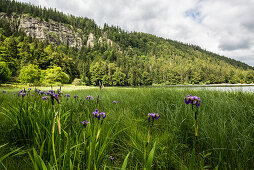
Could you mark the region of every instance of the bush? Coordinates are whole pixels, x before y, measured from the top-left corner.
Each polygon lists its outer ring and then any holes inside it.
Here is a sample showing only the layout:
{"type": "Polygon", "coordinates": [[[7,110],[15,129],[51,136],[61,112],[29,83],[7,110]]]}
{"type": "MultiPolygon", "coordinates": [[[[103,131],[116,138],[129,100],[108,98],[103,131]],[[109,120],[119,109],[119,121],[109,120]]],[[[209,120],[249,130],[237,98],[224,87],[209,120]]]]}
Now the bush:
{"type": "Polygon", "coordinates": [[[7,81],[11,78],[11,72],[9,68],[8,67],[7,63],[5,62],[0,62],[0,81],[1,83],[5,83],[7,81]]]}
{"type": "Polygon", "coordinates": [[[44,72],[43,73],[43,79],[42,77],[43,83],[52,84],[62,84],[60,83],[64,84],[69,82],[69,75],[61,71],[63,70],[59,67],[55,66],[53,68],[49,68],[44,72]]]}
{"type": "Polygon", "coordinates": [[[41,76],[41,71],[38,67],[37,65],[31,64],[27,66],[22,66],[24,67],[20,70],[19,79],[22,83],[31,83],[38,84],[40,82],[41,76]]]}
{"type": "Polygon", "coordinates": [[[72,83],[73,85],[77,86],[81,86],[82,84],[82,83],[81,79],[75,78],[72,83]]]}

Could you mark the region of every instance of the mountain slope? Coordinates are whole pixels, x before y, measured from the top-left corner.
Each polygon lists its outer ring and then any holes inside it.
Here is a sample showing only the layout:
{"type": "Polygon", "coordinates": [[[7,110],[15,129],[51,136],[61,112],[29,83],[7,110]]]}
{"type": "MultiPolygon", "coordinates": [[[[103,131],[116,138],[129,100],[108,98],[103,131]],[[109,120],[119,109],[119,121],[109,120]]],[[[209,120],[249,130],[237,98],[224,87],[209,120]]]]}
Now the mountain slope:
{"type": "MultiPolygon", "coordinates": [[[[80,78],[83,83],[98,85],[100,81],[105,85],[141,85],[158,84],[211,83],[250,83],[254,81],[253,76],[253,68],[241,62],[228,58],[206,51],[195,45],[189,45],[155,36],[150,34],[134,32],[129,33],[118,27],[108,26],[106,23],[103,28],[99,28],[94,21],[87,18],[75,17],[71,15],[67,15],[52,9],[41,8],[28,4],[6,0],[0,0],[0,24],[1,30],[0,53],[0,61],[6,62],[11,70],[16,82],[20,71],[24,66],[31,64],[38,65],[40,70],[45,70],[55,66],[61,67],[63,71],[70,76],[69,83],[75,78],[80,78]],[[17,67],[16,63],[20,63],[17,67]]],[[[41,82],[45,81],[42,75],[41,82]]]]}

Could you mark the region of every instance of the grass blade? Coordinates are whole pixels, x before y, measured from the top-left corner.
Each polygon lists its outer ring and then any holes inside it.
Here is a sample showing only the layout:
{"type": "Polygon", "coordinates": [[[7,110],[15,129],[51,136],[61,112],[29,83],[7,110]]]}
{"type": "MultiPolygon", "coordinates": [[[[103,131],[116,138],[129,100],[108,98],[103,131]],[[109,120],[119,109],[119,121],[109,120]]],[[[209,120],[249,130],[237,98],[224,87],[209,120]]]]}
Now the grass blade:
{"type": "Polygon", "coordinates": [[[149,154],[147,162],[147,170],[150,170],[152,165],[153,160],[155,152],[156,142],[155,142],[153,147],[149,154]]]}
{"type": "Polygon", "coordinates": [[[130,151],[125,158],[125,160],[124,161],[121,169],[124,170],[126,170],[128,159],[128,158],[130,154],[130,151]]]}

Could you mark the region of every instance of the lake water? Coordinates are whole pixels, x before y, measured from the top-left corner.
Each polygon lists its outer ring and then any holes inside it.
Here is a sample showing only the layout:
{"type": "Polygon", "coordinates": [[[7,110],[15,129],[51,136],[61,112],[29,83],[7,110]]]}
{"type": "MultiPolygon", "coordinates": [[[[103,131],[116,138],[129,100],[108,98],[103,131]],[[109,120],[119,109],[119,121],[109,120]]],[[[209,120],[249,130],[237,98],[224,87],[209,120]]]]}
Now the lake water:
{"type": "Polygon", "coordinates": [[[237,91],[250,92],[254,92],[254,85],[203,85],[205,86],[200,85],[202,86],[182,86],[180,87],[185,87],[193,89],[203,89],[210,90],[227,91],[237,91]]]}

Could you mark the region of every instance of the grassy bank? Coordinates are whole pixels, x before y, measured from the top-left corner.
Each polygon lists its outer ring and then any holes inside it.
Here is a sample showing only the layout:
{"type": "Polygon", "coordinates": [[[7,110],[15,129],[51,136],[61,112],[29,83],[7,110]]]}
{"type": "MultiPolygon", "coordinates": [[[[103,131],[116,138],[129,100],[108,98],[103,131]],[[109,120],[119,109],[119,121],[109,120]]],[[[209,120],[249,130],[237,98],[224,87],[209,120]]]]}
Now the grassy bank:
{"type": "Polygon", "coordinates": [[[0,158],[4,158],[0,166],[10,169],[17,167],[28,169],[43,167],[58,169],[101,169],[105,167],[109,169],[120,168],[127,166],[127,169],[169,169],[202,169],[206,168],[233,169],[253,169],[254,141],[254,102],[252,93],[211,91],[157,87],[158,88],[106,88],[101,91],[97,88],[79,89],[71,90],[63,89],[63,94],[58,105],[56,99],[53,104],[51,100],[41,100],[43,96],[34,93],[34,89],[24,97],[17,95],[19,89],[6,90],[6,93],[0,93],[0,118],[1,122],[0,139],[0,145],[7,144],[0,148],[0,158]],[[186,105],[184,101],[187,93],[201,97],[201,107],[186,105]],[[96,119],[92,114],[96,109],[106,113],[106,118],[96,119]],[[195,138],[194,121],[194,114],[198,110],[198,136],[195,138]],[[148,122],[148,113],[159,113],[161,118],[148,122]],[[94,100],[85,100],[88,95],[93,96],[94,100]],[[86,126],[80,122],[85,120],[90,122],[86,126]],[[72,97],[63,97],[67,92],[72,97]],[[14,152],[6,157],[2,157],[10,152],[14,152]],[[120,103],[112,103],[115,99],[120,103]],[[78,99],[73,97],[78,94],[78,99]]]}

